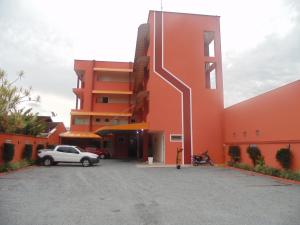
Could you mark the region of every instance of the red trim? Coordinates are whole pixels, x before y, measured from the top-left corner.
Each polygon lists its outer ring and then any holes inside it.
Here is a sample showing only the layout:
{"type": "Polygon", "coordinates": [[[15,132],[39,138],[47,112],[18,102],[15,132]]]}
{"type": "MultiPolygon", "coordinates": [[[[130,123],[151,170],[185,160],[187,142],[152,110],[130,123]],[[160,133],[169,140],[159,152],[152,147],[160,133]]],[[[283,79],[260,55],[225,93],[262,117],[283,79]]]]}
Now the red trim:
{"type": "Polygon", "coordinates": [[[190,164],[191,162],[191,127],[190,108],[191,110],[190,101],[191,95],[189,88],[187,87],[165,70],[164,69],[162,63],[162,12],[156,12],[155,14],[155,22],[156,20],[155,29],[155,69],[159,74],[173,85],[182,92],[183,98],[183,115],[184,129],[183,127],[184,133],[184,163],[186,164],[190,164]],[[157,13],[158,16],[156,16],[157,13]]]}

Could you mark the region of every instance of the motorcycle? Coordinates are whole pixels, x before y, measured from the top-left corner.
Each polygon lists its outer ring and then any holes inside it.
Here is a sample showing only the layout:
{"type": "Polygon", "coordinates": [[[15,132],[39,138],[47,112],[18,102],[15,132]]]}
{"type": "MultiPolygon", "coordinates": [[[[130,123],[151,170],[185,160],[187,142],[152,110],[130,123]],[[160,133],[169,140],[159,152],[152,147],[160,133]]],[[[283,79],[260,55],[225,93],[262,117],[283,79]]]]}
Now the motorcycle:
{"type": "Polygon", "coordinates": [[[205,152],[199,155],[193,155],[192,158],[192,162],[193,166],[198,166],[204,164],[208,164],[212,166],[214,165],[209,155],[208,156],[208,151],[205,152]]]}

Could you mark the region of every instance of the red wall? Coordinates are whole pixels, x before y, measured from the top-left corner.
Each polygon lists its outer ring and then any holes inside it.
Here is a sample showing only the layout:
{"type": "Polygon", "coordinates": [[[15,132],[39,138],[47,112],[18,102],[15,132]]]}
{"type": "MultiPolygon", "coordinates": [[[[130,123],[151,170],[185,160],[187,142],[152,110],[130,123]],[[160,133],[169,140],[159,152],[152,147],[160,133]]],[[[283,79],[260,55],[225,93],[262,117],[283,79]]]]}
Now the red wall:
{"type": "MultiPolygon", "coordinates": [[[[194,154],[198,154],[207,149],[215,162],[220,163],[224,162],[223,149],[222,120],[223,106],[223,94],[222,79],[221,56],[219,21],[219,17],[195,15],[178,13],[169,13],[167,12],[163,14],[163,45],[162,47],[164,68],[181,80],[191,88],[192,96],[192,145],[194,154]],[[217,62],[217,90],[205,89],[205,83],[204,64],[208,59],[204,55],[204,43],[203,41],[204,31],[215,31],[215,56],[214,61],[217,62]]],[[[181,147],[181,143],[177,142],[170,142],[170,134],[180,134],[182,130],[182,111],[181,96],[180,92],[167,82],[160,77],[154,70],[154,49],[157,44],[156,36],[154,36],[154,14],[159,12],[151,11],[149,16],[150,32],[150,44],[148,54],[150,57],[150,76],[147,88],[150,92],[149,101],[149,113],[147,119],[150,125],[150,131],[165,131],[165,163],[169,164],[175,163],[177,147],[181,147]]],[[[187,148],[186,151],[191,151],[187,148]]]]}
{"type": "Polygon", "coordinates": [[[60,142],[60,138],[59,134],[60,134],[67,131],[64,125],[64,123],[59,123],[56,127],[56,131],[48,136],[48,140],[49,144],[59,144],[60,142]]]}
{"type": "Polygon", "coordinates": [[[32,144],[33,148],[32,159],[36,159],[37,157],[37,153],[36,149],[37,145],[42,144],[46,147],[47,144],[52,145],[56,145],[60,143],[60,141],[59,134],[66,131],[65,127],[63,123],[59,123],[56,128],[56,131],[47,138],[42,138],[30,136],[23,135],[5,134],[0,134],[0,165],[4,163],[2,159],[3,149],[3,144],[8,141],[13,144],[14,144],[15,148],[15,152],[13,161],[11,162],[16,162],[22,160],[22,156],[24,149],[25,144],[32,144]]]}
{"type": "Polygon", "coordinates": [[[14,144],[15,146],[15,151],[14,158],[12,161],[12,162],[16,162],[21,160],[25,144],[32,144],[33,146],[33,151],[32,158],[35,159],[37,155],[36,148],[38,144],[43,144],[44,146],[48,143],[48,139],[46,138],[37,138],[30,136],[18,135],[4,134],[0,134],[0,164],[2,164],[4,163],[2,159],[3,149],[3,145],[7,140],[11,141],[10,143],[14,144]]]}
{"type": "Polygon", "coordinates": [[[279,148],[286,147],[290,144],[294,156],[293,165],[293,170],[300,170],[300,114],[300,106],[299,102],[300,96],[300,80],[287,85],[242,102],[233,106],[226,108],[224,112],[224,125],[225,133],[224,137],[226,145],[235,144],[241,145],[243,150],[242,158],[245,163],[251,163],[245,151],[246,147],[250,144],[257,144],[265,158],[267,165],[279,167],[279,165],[275,158],[276,153],[279,148]]]}

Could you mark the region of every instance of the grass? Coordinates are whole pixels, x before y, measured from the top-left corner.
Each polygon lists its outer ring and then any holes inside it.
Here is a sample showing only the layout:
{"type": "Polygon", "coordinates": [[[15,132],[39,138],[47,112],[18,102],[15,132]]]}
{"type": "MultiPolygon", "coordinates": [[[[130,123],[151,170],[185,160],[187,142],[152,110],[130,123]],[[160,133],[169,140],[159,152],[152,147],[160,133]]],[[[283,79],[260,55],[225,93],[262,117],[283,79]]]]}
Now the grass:
{"type": "Polygon", "coordinates": [[[21,168],[23,168],[34,164],[35,162],[35,160],[29,160],[23,159],[23,160],[16,162],[11,162],[5,163],[2,165],[0,165],[0,173],[3,172],[5,172],[17,170],[21,168]]]}

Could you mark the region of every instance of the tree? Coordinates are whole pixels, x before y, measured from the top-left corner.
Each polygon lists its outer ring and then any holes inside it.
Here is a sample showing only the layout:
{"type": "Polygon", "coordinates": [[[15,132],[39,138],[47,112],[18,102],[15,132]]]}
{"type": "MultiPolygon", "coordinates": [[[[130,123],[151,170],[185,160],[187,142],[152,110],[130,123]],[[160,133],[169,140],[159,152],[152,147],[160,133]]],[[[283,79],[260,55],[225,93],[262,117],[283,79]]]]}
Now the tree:
{"type": "Polygon", "coordinates": [[[21,107],[21,103],[32,102],[40,102],[40,97],[38,96],[34,98],[31,96],[31,92],[32,88],[26,89],[15,85],[16,82],[23,78],[25,72],[21,71],[15,80],[11,81],[8,80],[4,70],[0,69],[0,132],[10,133],[14,133],[32,135],[37,135],[45,129],[45,126],[42,121],[38,120],[37,114],[34,114],[31,112],[32,108],[26,109],[21,107]]]}

